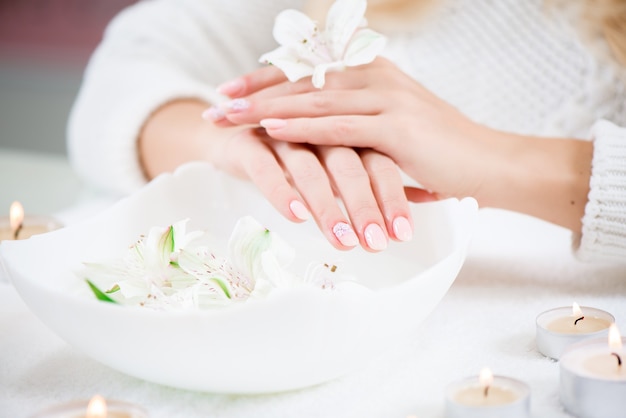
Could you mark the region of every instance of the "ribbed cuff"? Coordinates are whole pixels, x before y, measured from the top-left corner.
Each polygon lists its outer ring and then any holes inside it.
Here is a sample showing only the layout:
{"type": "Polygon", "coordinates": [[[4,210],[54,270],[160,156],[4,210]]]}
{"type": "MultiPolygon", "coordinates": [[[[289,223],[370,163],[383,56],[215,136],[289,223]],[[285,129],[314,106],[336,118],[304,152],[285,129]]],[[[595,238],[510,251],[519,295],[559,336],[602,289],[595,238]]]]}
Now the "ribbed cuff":
{"type": "Polygon", "coordinates": [[[582,236],[577,237],[575,244],[577,257],[584,261],[620,261],[626,264],[626,128],[619,127],[605,120],[600,120],[594,124],[591,131],[594,147],[589,198],[582,221],[582,236]]]}

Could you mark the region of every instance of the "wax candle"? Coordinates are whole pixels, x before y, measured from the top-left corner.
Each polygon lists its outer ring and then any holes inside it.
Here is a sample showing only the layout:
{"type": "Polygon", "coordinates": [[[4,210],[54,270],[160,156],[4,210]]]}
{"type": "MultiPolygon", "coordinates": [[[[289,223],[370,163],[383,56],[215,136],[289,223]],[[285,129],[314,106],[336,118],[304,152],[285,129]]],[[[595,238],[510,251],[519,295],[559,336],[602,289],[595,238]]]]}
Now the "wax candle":
{"type": "Polygon", "coordinates": [[[50,217],[42,216],[35,216],[31,215],[25,216],[23,206],[18,202],[13,202],[10,208],[8,217],[0,217],[0,241],[5,240],[26,239],[33,235],[48,232],[60,228],[62,225],[56,220],[50,217]]]}
{"type": "Polygon", "coordinates": [[[626,416],[626,367],[623,363],[626,358],[626,352],[623,348],[623,344],[626,340],[620,336],[617,326],[611,324],[607,343],[607,338],[598,338],[584,341],[570,346],[563,354],[560,360],[560,398],[567,411],[579,418],[614,418],[626,416]]]}
{"type": "Polygon", "coordinates": [[[501,376],[494,376],[489,369],[483,369],[480,373],[478,379],[472,377],[450,384],[446,390],[446,418],[470,418],[474,417],[489,418],[528,418],[530,407],[530,390],[526,384],[517,380],[501,376]]]}
{"type": "Polygon", "coordinates": [[[75,401],[55,406],[35,414],[32,418],[148,418],[146,411],[138,406],[126,402],[114,400],[105,400],[101,395],[96,395],[88,401],[75,401]]]}
{"type": "Polygon", "coordinates": [[[558,359],[568,346],[586,339],[606,336],[610,325],[616,319],[609,313],[599,309],[588,307],[581,307],[576,303],[571,307],[561,307],[543,312],[536,318],[536,342],[538,351],[547,357],[558,359]]]}

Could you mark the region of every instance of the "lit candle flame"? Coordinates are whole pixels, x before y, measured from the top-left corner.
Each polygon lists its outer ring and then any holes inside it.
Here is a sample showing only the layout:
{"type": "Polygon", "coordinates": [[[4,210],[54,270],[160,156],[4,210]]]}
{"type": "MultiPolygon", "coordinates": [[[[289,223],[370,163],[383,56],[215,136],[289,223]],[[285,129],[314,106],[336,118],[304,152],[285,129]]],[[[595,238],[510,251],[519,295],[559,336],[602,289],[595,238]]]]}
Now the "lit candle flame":
{"type": "Polygon", "coordinates": [[[611,351],[617,352],[621,351],[622,347],[622,341],[620,333],[615,323],[612,323],[609,328],[609,334],[608,338],[609,344],[611,351]]]}
{"type": "Polygon", "coordinates": [[[493,374],[489,368],[483,368],[480,372],[479,377],[479,381],[480,385],[483,390],[485,398],[488,394],[489,388],[493,382],[493,374]]]}
{"type": "Polygon", "coordinates": [[[17,238],[18,233],[22,226],[24,218],[24,211],[23,207],[20,202],[14,201],[10,207],[10,212],[9,217],[11,230],[14,238],[17,238]]]}
{"type": "Polygon", "coordinates": [[[580,307],[576,302],[574,302],[572,307],[573,313],[573,317],[576,318],[574,322],[574,326],[576,326],[577,325],[579,321],[584,320],[584,316],[580,307]]]}
{"type": "Polygon", "coordinates": [[[105,399],[99,395],[95,395],[89,402],[87,408],[86,414],[86,418],[107,418],[107,407],[105,399]]]}
{"type": "Polygon", "coordinates": [[[622,340],[618,329],[615,323],[612,323],[609,328],[609,347],[611,351],[611,356],[616,357],[618,369],[622,367],[622,357],[620,353],[622,346],[622,340]]]}

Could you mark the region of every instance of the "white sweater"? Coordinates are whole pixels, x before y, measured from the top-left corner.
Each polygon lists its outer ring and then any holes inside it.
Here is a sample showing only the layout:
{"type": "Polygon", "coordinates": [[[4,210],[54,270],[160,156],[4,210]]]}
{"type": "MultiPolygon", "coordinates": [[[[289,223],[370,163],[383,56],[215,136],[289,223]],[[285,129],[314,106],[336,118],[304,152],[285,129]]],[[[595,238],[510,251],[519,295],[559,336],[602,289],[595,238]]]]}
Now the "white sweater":
{"type": "MultiPolygon", "coordinates": [[[[425,86],[478,122],[510,132],[547,136],[577,137],[594,141],[591,190],[583,221],[583,237],[575,237],[575,251],[582,260],[611,259],[626,262],[626,128],[626,79],[621,68],[609,58],[607,45],[600,39],[584,40],[573,22],[574,9],[553,16],[540,0],[444,0],[434,17],[416,25],[411,32],[392,34],[385,55],[425,86]]],[[[271,35],[274,17],[284,8],[301,8],[303,0],[153,0],[142,2],[123,11],[112,21],[86,70],[84,82],[70,117],[68,130],[70,159],[78,172],[91,184],[128,194],[145,184],[137,153],[136,142],[139,131],[149,114],[168,101],[179,98],[196,98],[210,102],[217,100],[213,86],[258,67],[258,56],[277,47],[271,35]]],[[[559,7],[570,9],[575,2],[570,1],[559,7]]]]}

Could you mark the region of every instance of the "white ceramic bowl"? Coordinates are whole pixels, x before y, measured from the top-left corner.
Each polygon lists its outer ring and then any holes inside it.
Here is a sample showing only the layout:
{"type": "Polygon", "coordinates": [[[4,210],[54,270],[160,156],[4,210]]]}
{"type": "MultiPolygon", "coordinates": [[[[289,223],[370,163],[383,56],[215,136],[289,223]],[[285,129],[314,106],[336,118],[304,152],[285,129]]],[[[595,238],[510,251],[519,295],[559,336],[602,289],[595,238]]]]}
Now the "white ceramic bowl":
{"type": "Polygon", "coordinates": [[[312,221],[296,225],[284,219],[248,184],[229,178],[203,164],[188,164],[172,175],[164,175],[90,220],[22,241],[5,241],[0,244],[0,259],[10,279],[25,302],[42,321],[71,345],[104,364],[127,374],[165,385],[194,390],[227,393],[263,393],[296,389],[327,381],[357,369],[395,344],[422,322],[444,296],[462,266],[477,213],[477,205],[473,198],[412,205],[415,239],[408,243],[393,243],[387,251],[375,254],[358,249],[344,252],[333,249],[312,221]],[[167,312],[115,305],[94,300],[75,273],[85,260],[100,260],[118,256],[141,234],[156,225],[165,225],[189,217],[189,230],[207,228],[228,239],[236,221],[244,215],[250,215],[280,235],[296,249],[297,265],[315,261],[340,261],[345,272],[353,273],[365,288],[338,292],[307,288],[288,289],[275,292],[265,299],[249,301],[217,310],[192,312],[167,312]]]}

